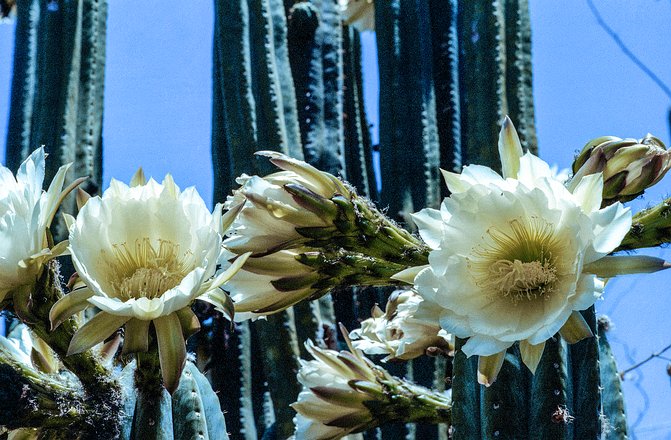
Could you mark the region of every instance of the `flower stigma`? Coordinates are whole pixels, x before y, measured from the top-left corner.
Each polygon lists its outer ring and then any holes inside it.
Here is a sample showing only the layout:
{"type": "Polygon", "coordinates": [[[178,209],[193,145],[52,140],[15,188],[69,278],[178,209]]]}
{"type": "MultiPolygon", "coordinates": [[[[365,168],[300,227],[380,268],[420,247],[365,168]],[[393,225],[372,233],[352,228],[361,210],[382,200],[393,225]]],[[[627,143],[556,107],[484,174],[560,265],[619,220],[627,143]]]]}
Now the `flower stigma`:
{"type": "Polygon", "coordinates": [[[483,237],[483,242],[473,249],[471,258],[467,258],[467,263],[476,285],[491,293],[508,298],[514,303],[524,300],[532,300],[538,298],[547,299],[550,294],[555,291],[560,272],[558,265],[559,256],[562,252],[563,245],[554,235],[554,225],[538,217],[530,217],[526,222],[519,218],[508,221],[508,232],[492,225],[486,232],[488,237],[483,237]]]}

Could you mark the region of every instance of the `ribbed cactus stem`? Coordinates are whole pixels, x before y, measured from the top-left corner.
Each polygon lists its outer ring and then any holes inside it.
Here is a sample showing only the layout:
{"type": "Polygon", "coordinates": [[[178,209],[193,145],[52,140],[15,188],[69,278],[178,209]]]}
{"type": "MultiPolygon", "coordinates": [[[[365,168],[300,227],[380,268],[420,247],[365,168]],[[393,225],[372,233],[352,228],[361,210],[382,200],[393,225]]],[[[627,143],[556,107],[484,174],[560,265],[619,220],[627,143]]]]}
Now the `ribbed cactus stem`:
{"type": "Polygon", "coordinates": [[[528,0],[504,0],[507,62],[506,63],[506,88],[508,107],[508,115],[514,122],[523,148],[538,155],[538,150],[535,126],[532,84],[531,35],[531,27],[528,0]]]}
{"type": "Polygon", "coordinates": [[[440,200],[439,149],[436,122],[435,94],[433,90],[429,10],[427,0],[378,2],[375,7],[381,90],[380,101],[380,155],[382,178],[381,205],[388,208],[392,218],[402,219],[410,226],[409,214],[427,206],[436,206],[440,200]]]}
{"type": "Polygon", "coordinates": [[[608,318],[601,317],[598,323],[600,372],[602,388],[602,416],[601,420],[602,424],[602,437],[606,440],[624,440],[628,439],[628,434],[625,405],[620,374],[617,368],[616,362],[607,338],[607,334],[609,323],[608,318]]]}
{"type": "Polygon", "coordinates": [[[275,45],[274,50],[276,70],[279,82],[283,108],[284,121],[286,128],[286,134],[288,146],[288,154],[292,157],[299,159],[303,158],[300,129],[298,121],[298,112],[295,91],[289,58],[289,52],[287,36],[287,21],[282,0],[269,0],[269,8],[272,19],[273,27],[273,36],[275,45]]]}
{"type": "Polygon", "coordinates": [[[324,143],[319,165],[322,170],[335,174],[341,174],[345,179],[347,177],[344,159],[343,91],[343,79],[342,26],[340,14],[338,10],[338,0],[312,0],[312,2],[319,10],[321,19],[317,34],[321,44],[324,95],[323,96],[324,143]]]}
{"type": "Polygon", "coordinates": [[[460,51],[461,57],[459,61],[460,82],[462,152],[464,164],[474,163],[499,169],[500,165],[496,147],[500,122],[508,110],[506,95],[506,81],[505,76],[506,56],[503,3],[496,1],[485,1],[459,2],[458,21],[460,51]]]}
{"type": "Polygon", "coordinates": [[[299,368],[298,359],[298,349],[294,321],[293,310],[289,309],[287,311],[268,316],[267,320],[259,320],[253,323],[253,329],[256,349],[261,350],[260,355],[263,370],[270,390],[276,419],[274,428],[278,438],[286,438],[292,435],[294,431],[293,419],[295,412],[289,405],[296,401],[300,388],[295,375],[299,368]]]}
{"type": "Polygon", "coordinates": [[[300,128],[305,160],[321,169],[320,163],[324,146],[324,86],[323,69],[319,33],[320,21],[319,8],[310,2],[297,2],[291,9],[288,19],[288,31],[289,56],[295,89],[298,114],[298,120],[300,128]]]}
{"type": "MultiPolygon", "coordinates": [[[[458,2],[454,0],[446,2],[439,0],[429,0],[430,13],[433,62],[432,66],[434,86],[436,97],[436,117],[438,133],[440,144],[440,168],[458,173],[462,168],[461,132],[461,117],[459,81],[459,51],[457,19],[458,2]]],[[[447,189],[443,184],[443,195],[446,195],[447,189]]]]}
{"type": "Polygon", "coordinates": [[[475,380],[477,376],[477,357],[466,358],[468,357],[460,350],[466,341],[456,337],[455,346],[455,353],[453,363],[452,388],[452,398],[454,403],[452,414],[452,438],[456,440],[466,440],[470,439],[481,438],[480,395],[479,386],[475,380]]]}
{"type": "MultiPolygon", "coordinates": [[[[591,337],[571,345],[570,349],[573,395],[573,409],[575,417],[573,425],[576,439],[591,438],[597,438],[601,433],[600,411],[601,397],[601,391],[598,342],[596,337],[591,337]]],[[[581,313],[595,336],[598,333],[594,305],[581,313]]]]}
{"type": "Polygon", "coordinates": [[[481,431],[484,438],[511,439],[527,438],[527,413],[526,408],[530,401],[528,393],[528,374],[525,366],[521,363],[517,347],[513,346],[509,349],[496,381],[489,387],[480,386],[481,400],[481,431]]]}
{"type": "Polygon", "coordinates": [[[211,339],[209,343],[209,359],[206,370],[213,388],[218,392],[218,396],[221,406],[228,416],[228,428],[234,440],[248,440],[257,439],[257,428],[252,403],[253,390],[252,385],[253,373],[251,347],[251,334],[248,322],[238,323],[233,327],[228,321],[220,317],[214,319],[211,339]]]}
{"type": "Polygon", "coordinates": [[[243,171],[249,173],[258,173],[257,163],[251,159],[258,146],[257,139],[256,105],[253,94],[249,34],[249,18],[247,0],[215,1],[214,60],[214,85],[221,88],[213,94],[215,98],[221,98],[220,107],[214,111],[223,118],[223,124],[214,126],[224,131],[226,142],[212,147],[226,147],[224,151],[217,149],[213,150],[215,184],[225,195],[235,185],[234,180],[243,171]]]}
{"type": "Polygon", "coordinates": [[[254,97],[256,104],[257,143],[265,150],[288,151],[290,145],[288,140],[284,109],[284,96],[281,91],[275,52],[276,41],[274,36],[275,28],[271,14],[269,0],[250,0],[249,5],[249,16],[250,44],[254,49],[251,55],[254,97]]]}
{"type": "Polygon", "coordinates": [[[21,163],[30,153],[30,138],[34,100],[36,92],[38,32],[38,25],[41,11],[38,0],[20,0],[18,3],[16,23],[14,59],[9,121],[8,125],[6,163],[10,169],[17,170],[21,163]]]}
{"type": "Polygon", "coordinates": [[[572,403],[573,397],[573,391],[571,385],[570,369],[567,346],[557,337],[546,341],[544,352],[535,373],[531,378],[531,385],[529,397],[529,417],[528,422],[529,438],[541,440],[549,438],[558,439],[574,439],[572,422],[574,415],[572,403]]]}

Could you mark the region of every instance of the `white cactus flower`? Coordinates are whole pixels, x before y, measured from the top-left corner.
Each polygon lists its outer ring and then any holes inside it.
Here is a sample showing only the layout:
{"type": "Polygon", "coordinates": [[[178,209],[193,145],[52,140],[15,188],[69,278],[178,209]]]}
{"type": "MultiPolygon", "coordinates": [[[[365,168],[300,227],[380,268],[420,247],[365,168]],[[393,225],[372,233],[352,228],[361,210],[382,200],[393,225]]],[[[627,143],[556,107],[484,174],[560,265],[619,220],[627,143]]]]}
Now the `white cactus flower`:
{"type": "MultiPolygon", "coordinates": [[[[63,242],[54,246],[50,241],[47,231],[61,202],[67,193],[78,184],[79,180],[63,190],[65,177],[70,165],[60,167],[46,193],[42,188],[45,172],[45,150],[41,148],[34,151],[21,165],[15,177],[7,167],[0,166],[0,301],[10,298],[11,294],[20,292],[28,294],[42,271],[45,263],[64,252],[68,242],[63,242]]],[[[24,304],[16,304],[15,308],[20,310],[24,304]]]]}
{"type": "Polygon", "coordinates": [[[70,249],[75,268],[87,287],[68,294],[55,304],[50,313],[53,328],[65,319],[92,304],[102,310],[76,332],[70,344],[68,354],[79,353],[104,340],[120,327],[125,326],[124,353],[147,351],[150,323],[155,328],[164,383],[170,392],[176,388],[186,356],[184,337],[198,330],[199,324],[189,305],[196,299],[209,301],[223,309],[227,308],[225,295],[219,289],[242,265],[247,255],[241,256],[225,271],[215,275],[217,262],[221,249],[223,231],[221,209],[219,204],[211,214],[194,187],[181,192],[169,174],[161,184],[153,180],[145,183],[139,172],[130,187],[114,179],[102,197],[89,198],[70,228],[70,249]]]}
{"type": "Polygon", "coordinates": [[[440,210],[426,209],[413,216],[422,237],[432,249],[427,267],[398,274],[398,278],[407,280],[414,275],[414,285],[425,301],[421,306],[432,307],[439,314],[441,328],[461,338],[469,338],[462,349],[467,356],[479,355],[479,382],[488,386],[494,381],[503,362],[506,349],[519,340],[523,361],[533,372],[539,362],[546,341],[558,332],[571,344],[592,334],[579,312],[593,305],[603,292],[604,282],[599,276],[659,270],[668,266],[662,260],[632,256],[607,257],[621,242],[631,225],[631,213],[618,202],[601,210],[603,180],[601,174],[593,174],[571,183],[571,191],[553,176],[548,164],[532,154],[523,155],[517,134],[510,120],[506,119],[500,134],[499,149],[504,177],[487,167],[474,165],[465,167],[461,174],[443,172],[451,195],[443,201],[440,210]]]}
{"type": "Polygon", "coordinates": [[[441,351],[450,352],[453,346],[453,338],[440,327],[435,308],[427,307],[418,310],[423,300],[420,295],[411,290],[402,290],[391,293],[384,312],[376,306],[372,312],[372,317],[363,321],[360,328],[350,332],[353,346],[367,354],[388,354],[384,360],[396,359],[409,360],[426,354],[428,350],[434,347],[441,351]]]}

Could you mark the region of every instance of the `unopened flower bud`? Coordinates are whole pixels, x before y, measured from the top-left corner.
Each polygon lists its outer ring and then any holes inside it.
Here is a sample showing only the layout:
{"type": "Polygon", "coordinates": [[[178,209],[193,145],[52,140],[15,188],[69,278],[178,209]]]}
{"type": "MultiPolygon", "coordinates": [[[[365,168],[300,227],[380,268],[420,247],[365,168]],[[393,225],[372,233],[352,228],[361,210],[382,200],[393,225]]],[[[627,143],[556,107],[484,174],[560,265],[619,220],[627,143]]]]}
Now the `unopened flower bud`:
{"type": "Polygon", "coordinates": [[[296,439],[309,439],[320,440],[341,438],[351,433],[357,433],[389,422],[408,422],[449,423],[451,414],[451,400],[448,395],[419,386],[393,376],[382,368],[374,364],[361,353],[350,346],[350,351],[337,351],[319,348],[308,342],[307,349],[315,360],[302,362],[297,378],[303,386],[297,401],[291,405],[298,413],[294,421],[296,425],[296,439]]]}
{"type": "Polygon", "coordinates": [[[603,198],[603,206],[610,205],[616,201],[625,202],[633,199],[642,194],[645,189],[657,183],[671,167],[671,154],[660,140],[649,134],[642,139],[623,139],[612,136],[599,137],[587,143],[573,163],[574,181],[585,175],[602,172],[604,181],[603,198]]]}

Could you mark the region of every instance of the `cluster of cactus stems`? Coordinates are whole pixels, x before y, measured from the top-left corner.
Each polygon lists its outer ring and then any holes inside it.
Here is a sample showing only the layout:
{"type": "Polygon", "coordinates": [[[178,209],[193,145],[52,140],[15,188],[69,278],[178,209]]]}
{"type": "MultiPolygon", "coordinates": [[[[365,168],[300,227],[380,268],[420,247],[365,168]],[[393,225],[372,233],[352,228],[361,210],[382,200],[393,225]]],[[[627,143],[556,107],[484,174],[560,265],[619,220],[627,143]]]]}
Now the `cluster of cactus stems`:
{"type": "MultiPolygon", "coordinates": [[[[527,0],[476,1],[390,0],[374,4],[380,75],[380,149],[382,189],[378,195],[372,164],[371,140],[364,108],[359,30],[343,25],[336,0],[215,0],[213,60],[212,147],[216,202],[223,202],[242,173],[266,175],[273,167],[252,154],[259,150],[274,149],[348,180],[362,196],[379,202],[394,220],[409,227],[409,214],[427,206],[435,208],[447,191],[440,180],[439,168],[458,172],[463,164],[476,163],[499,168],[496,147],[499,123],[507,113],[517,125],[523,147],[536,153],[532,90],[529,14],[527,0]]],[[[0,362],[0,421],[9,428],[41,427],[43,438],[61,438],[64,426],[79,428],[81,438],[195,438],[224,439],[288,438],[294,433],[293,407],[301,388],[296,377],[306,338],[328,348],[337,348],[336,321],[351,326],[366,318],[372,305],[384,302],[389,290],[355,287],[300,304],[262,320],[231,325],[209,307],[196,307],[202,330],[187,342],[196,362],[186,364],[179,387],[172,396],[161,387],[156,357],[149,354],[115,374],[89,351],[69,357],[64,355],[77,323],[72,318],[51,333],[48,320],[49,307],[62,293],[57,266],[52,264],[38,284],[38,300],[32,309],[31,328],[54,349],[73,378],[64,379],[26,371],[6,358],[0,362]]],[[[619,375],[602,326],[598,328],[593,307],[582,313],[594,333],[600,335],[569,346],[559,337],[549,340],[535,376],[522,364],[518,346],[510,347],[497,381],[486,389],[476,381],[477,361],[458,350],[465,341],[457,340],[455,358],[425,357],[403,364],[389,364],[389,371],[439,391],[452,387],[453,406],[442,420],[451,422],[452,439],[500,438],[577,439],[627,437],[619,375]]],[[[62,163],[75,162],[69,177],[89,175],[86,191],[96,193],[101,181],[103,87],[104,83],[106,0],[18,0],[15,54],[6,164],[15,170],[32,149],[44,145],[52,156],[47,173],[47,182],[62,163]]],[[[379,285],[398,269],[426,263],[427,249],[410,233],[401,237],[413,251],[394,258],[375,224],[370,255],[386,259],[375,279],[353,277],[338,284],[379,285]],[[387,265],[397,257],[399,267],[387,265]]],[[[668,201],[634,216],[634,227],[617,250],[659,245],[671,241],[671,209],[668,201]]],[[[397,423],[364,432],[365,439],[430,438],[447,439],[447,426],[407,425],[390,416],[397,423]]],[[[304,264],[321,268],[339,261],[339,276],[363,262],[344,252],[331,255],[302,256],[304,264]]],[[[333,237],[315,231],[311,246],[333,237]]],[[[336,211],[347,218],[349,206],[343,202],[336,211]]],[[[75,212],[73,199],[62,206],[65,212],[75,212]]],[[[64,238],[64,226],[56,226],[54,234],[64,238]]],[[[356,210],[371,209],[363,202],[356,210]]],[[[376,273],[373,258],[369,273],[376,273]]]]}

